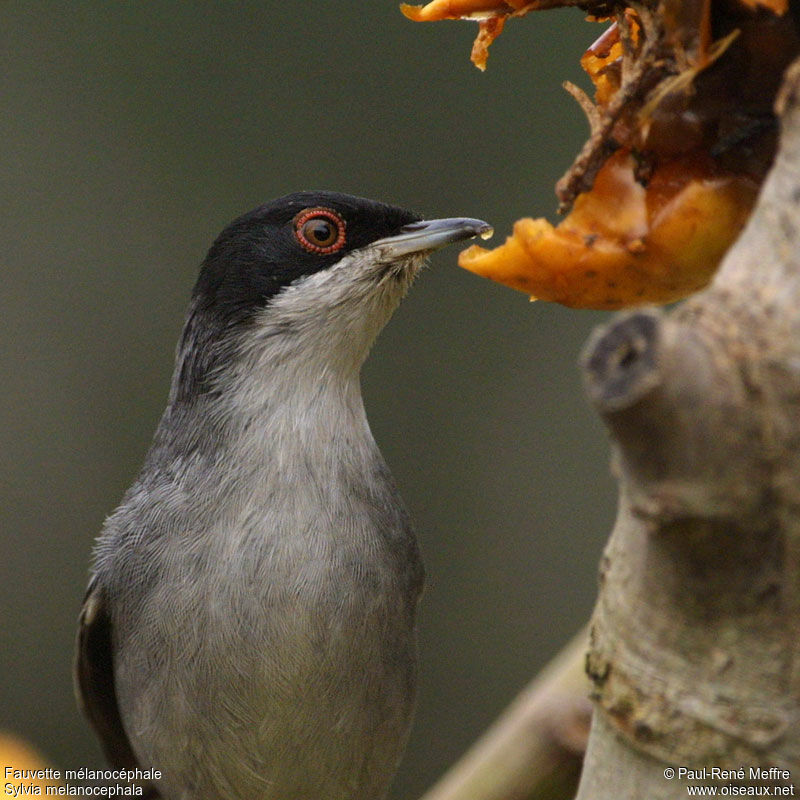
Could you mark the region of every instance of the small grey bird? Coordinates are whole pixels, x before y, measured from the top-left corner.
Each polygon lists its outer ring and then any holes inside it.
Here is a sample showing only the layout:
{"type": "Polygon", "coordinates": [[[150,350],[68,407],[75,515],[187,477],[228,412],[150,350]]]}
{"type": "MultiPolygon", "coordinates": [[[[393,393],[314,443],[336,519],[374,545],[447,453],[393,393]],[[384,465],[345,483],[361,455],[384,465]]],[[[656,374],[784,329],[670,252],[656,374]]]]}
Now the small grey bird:
{"type": "Polygon", "coordinates": [[[165,800],[373,800],[384,796],[403,750],[412,712],[416,671],[415,613],[424,573],[408,514],[370,432],[361,398],[359,372],[373,341],[397,307],[429,253],[445,244],[491,232],[486,222],[463,218],[426,221],[401,208],[331,192],[306,192],[279,198],[235,220],[217,238],[201,267],[178,348],[169,399],[141,473],[107,521],[97,542],[93,572],[80,617],[75,673],[78,698],[113,766],[160,770],[162,774],[146,791],[165,800]]]}

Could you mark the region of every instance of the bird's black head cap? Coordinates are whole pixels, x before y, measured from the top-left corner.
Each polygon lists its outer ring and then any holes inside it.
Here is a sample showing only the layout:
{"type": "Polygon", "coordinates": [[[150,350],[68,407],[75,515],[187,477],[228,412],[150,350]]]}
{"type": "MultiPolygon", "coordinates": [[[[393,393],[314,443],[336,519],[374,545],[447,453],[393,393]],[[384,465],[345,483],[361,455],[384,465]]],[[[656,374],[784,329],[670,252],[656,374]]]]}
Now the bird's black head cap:
{"type": "Polygon", "coordinates": [[[397,232],[404,226],[420,219],[419,215],[407,210],[362,198],[328,191],[312,191],[291,194],[269,202],[236,219],[224,229],[212,246],[202,266],[193,296],[196,305],[226,324],[234,324],[245,320],[268,303],[269,299],[283,288],[300,278],[328,268],[350,252],[397,232]]]}
{"type": "Polygon", "coordinates": [[[214,394],[210,377],[220,366],[231,362],[236,353],[240,336],[277,293],[300,278],[328,268],[352,251],[398,232],[402,227],[420,219],[419,215],[403,209],[366,199],[333,192],[317,191],[291,194],[269,202],[236,219],[225,228],[211,247],[201,267],[178,351],[172,398],[176,402],[214,394]]]}

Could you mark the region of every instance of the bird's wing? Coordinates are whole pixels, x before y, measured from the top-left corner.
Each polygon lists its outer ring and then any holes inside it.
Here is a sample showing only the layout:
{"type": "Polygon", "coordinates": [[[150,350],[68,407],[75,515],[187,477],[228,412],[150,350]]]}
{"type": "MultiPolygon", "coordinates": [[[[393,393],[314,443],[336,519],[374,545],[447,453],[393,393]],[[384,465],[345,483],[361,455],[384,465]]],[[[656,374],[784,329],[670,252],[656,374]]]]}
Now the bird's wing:
{"type": "MultiPolygon", "coordinates": [[[[114,767],[132,769],[140,766],[124,729],[118,705],[115,688],[112,649],[112,625],[102,589],[94,578],[90,583],[85,596],[79,619],[74,668],[74,680],[76,696],[79,706],[95,730],[107,759],[114,767]]],[[[153,787],[146,787],[144,797],[148,800],[158,800],[160,796],[153,787]]]]}

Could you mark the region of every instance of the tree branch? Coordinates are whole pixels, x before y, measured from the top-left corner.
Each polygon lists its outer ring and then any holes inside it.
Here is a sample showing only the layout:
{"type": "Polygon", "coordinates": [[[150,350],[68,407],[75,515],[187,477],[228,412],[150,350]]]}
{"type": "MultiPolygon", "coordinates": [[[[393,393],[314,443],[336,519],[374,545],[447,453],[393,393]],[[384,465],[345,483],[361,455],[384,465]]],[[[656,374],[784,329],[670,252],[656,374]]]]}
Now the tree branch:
{"type": "Polygon", "coordinates": [[[591,712],[588,696],[589,686],[584,667],[588,631],[582,630],[528,686],[494,724],[421,800],[559,800],[573,796],[580,771],[591,712]]]}
{"type": "MultiPolygon", "coordinates": [[[[621,316],[591,339],[583,358],[589,395],[611,432],[620,487],[620,512],[602,563],[600,594],[593,618],[589,669],[598,705],[577,800],[657,800],[686,797],[686,781],[664,779],[664,767],[781,768],[800,781],[800,215],[800,62],[790,70],[778,105],[783,124],[780,150],[746,230],[729,253],[710,288],[670,313],[647,311],[621,316]]],[[[743,785],[774,785],[769,779],[750,780],[749,771],[743,785]]]]}

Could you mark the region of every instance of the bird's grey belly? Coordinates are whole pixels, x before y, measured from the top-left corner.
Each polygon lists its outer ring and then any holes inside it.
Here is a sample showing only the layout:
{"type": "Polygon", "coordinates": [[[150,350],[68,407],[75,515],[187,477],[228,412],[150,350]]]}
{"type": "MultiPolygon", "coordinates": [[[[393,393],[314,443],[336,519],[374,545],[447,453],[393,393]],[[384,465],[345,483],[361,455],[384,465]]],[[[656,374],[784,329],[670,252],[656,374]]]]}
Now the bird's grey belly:
{"type": "Polygon", "coordinates": [[[119,630],[116,684],[126,729],[142,765],[163,771],[161,791],[168,800],[368,800],[382,797],[402,752],[412,711],[415,677],[414,618],[417,588],[413,575],[418,567],[378,546],[370,559],[352,558],[334,548],[305,554],[301,560],[249,552],[205,554],[159,577],[149,601],[135,613],[136,624],[119,630]],[[217,568],[227,558],[245,559],[243,569],[217,568]],[[194,591],[197,585],[212,586],[214,591],[194,591]]]}

